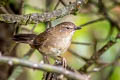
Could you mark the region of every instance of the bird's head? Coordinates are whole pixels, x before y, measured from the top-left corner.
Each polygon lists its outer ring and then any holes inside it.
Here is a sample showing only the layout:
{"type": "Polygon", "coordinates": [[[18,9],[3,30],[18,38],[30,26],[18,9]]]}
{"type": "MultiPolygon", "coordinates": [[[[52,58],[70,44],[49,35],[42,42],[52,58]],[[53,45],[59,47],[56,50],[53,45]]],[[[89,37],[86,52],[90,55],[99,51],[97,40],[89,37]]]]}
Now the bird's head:
{"type": "Polygon", "coordinates": [[[67,33],[71,32],[75,32],[75,30],[78,30],[82,28],[76,26],[74,23],[70,22],[63,22],[61,23],[57,25],[56,24],[56,28],[58,28],[58,30],[64,32],[69,32],[67,33]]]}

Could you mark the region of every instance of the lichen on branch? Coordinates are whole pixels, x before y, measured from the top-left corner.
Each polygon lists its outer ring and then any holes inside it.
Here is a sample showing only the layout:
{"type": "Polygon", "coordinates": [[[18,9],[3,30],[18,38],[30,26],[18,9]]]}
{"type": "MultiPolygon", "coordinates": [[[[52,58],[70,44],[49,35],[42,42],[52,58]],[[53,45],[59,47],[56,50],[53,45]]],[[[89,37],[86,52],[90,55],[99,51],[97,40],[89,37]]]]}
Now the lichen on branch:
{"type": "Polygon", "coordinates": [[[79,4],[78,4],[75,2],[68,5],[63,8],[56,10],[55,10],[51,12],[44,12],[43,14],[35,13],[23,15],[8,14],[0,14],[0,21],[2,21],[8,23],[12,23],[27,24],[32,24],[42,22],[46,22],[54,20],[58,18],[63,17],[70,14],[75,13],[78,9],[79,8],[85,3],[86,3],[86,0],[80,0],[80,2],[78,1],[79,4]]]}

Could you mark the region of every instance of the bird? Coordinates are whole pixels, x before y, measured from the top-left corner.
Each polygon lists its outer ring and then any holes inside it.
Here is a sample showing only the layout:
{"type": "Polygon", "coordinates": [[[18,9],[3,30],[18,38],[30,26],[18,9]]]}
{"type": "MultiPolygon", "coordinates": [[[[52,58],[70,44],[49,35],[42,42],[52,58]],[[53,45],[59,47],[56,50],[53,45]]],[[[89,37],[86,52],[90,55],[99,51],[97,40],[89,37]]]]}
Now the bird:
{"type": "Polygon", "coordinates": [[[49,28],[47,29],[43,32],[38,35],[34,34],[17,34],[13,36],[13,40],[17,42],[29,44],[32,48],[36,49],[44,56],[48,56],[56,59],[56,57],[61,55],[62,54],[66,52],[69,47],[71,43],[72,37],[75,31],[81,29],[81,27],[77,27],[74,23],[70,22],[63,22],[59,24],[58,24],[54,27],[49,28]]]}

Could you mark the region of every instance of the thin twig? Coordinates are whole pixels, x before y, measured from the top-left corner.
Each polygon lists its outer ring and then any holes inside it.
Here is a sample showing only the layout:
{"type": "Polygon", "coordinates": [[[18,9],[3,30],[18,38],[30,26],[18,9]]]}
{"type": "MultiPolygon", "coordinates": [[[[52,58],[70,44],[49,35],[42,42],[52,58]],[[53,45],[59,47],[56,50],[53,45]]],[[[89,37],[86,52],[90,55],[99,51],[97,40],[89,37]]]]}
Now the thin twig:
{"type": "Polygon", "coordinates": [[[91,43],[80,42],[72,41],[71,44],[75,44],[84,45],[94,45],[91,43]]]}
{"type": "Polygon", "coordinates": [[[120,57],[120,56],[117,56],[115,60],[113,62],[109,63],[100,64],[102,65],[98,67],[93,69],[93,70],[87,72],[89,73],[94,72],[98,72],[106,68],[107,67],[111,66],[118,65],[120,57]]]}
{"type": "Polygon", "coordinates": [[[24,2],[24,0],[21,0],[20,4],[19,13],[19,14],[23,14],[24,2]]]}
{"type": "Polygon", "coordinates": [[[72,54],[81,59],[82,59],[87,62],[89,60],[81,56],[77,53],[74,51],[70,49],[68,49],[68,52],[72,53],[72,54]]]}
{"type": "Polygon", "coordinates": [[[62,0],[58,0],[65,6],[68,5],[62,0]]]}
{"type": "Polygon", "coordinates": [[[33,33],[35,28],[36,27],[38,23],[34,24],[34,25],[31,30],[30,32],[33,33]]]}
{"type": "Polygon", "coordinates": [[[60,1],[58,0],[58,1],[55,7],[54,8],[55,11],[60,3],[60,1]]]}
{"type": "Polygon", "coordinates": [[[82,27],[83,27],[97,22],[105,20],[105,18],[98,18],[100,19],[93,20],[79,26],[82,27]]]}
{"type": "Polygon", "coordinates": [[[118,21],[115,20],[110,16],[106,7],[104,4],[103,0],[98,0],[98,4],[99,12],[101,12],[104,16],[110,23],[112,26],[113,27],[114,26],[119,30],[120,30],[120,26],[118,25],[118,21]]]}

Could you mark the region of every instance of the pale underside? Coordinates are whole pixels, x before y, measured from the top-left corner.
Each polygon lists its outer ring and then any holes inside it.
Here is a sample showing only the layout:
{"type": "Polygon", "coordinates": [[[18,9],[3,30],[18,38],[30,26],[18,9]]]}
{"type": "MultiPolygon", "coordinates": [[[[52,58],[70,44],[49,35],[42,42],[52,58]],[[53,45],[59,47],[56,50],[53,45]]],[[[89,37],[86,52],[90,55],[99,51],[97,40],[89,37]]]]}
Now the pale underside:
{"type": "Polygon", "coordinates": [[[34,41],[34,44],[37,44],[36,47],[43,55],[47,55],[52,57],[59,56],[63,53],[65,53],[70,45],[71,43],[72,36],[74,32],[73,30],[68,30],[70,31],[66,32],[66,29],[64,29],[60,30],[62,29],[56,30],[56,28],[51,29],[53,30],[46,30],[48,31],[41,33],[43,34],[39,34],[41,35],[39,36],[40,35],[36,36],[40,38],[36,38],[34,41]],[[54,34],[53,35],[52,31],[55,30],[54,34]],[[56,36],[56,34],[58,35],[60,36],[56,36]]]}

